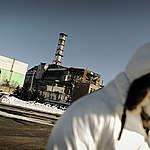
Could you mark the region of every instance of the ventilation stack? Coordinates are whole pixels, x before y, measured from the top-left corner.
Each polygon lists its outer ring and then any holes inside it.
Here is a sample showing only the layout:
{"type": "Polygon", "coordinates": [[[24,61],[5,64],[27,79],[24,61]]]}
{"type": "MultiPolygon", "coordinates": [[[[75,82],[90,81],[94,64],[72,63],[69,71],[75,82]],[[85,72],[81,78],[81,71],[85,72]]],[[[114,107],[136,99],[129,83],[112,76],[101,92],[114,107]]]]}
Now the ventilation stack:
{"type": "Polygon", "coordinates": [[[55,61],[54,59],[53,64],[60,65],[61,65],[63,56],[64,55],[64,51],[65,41],[67,37],[67,35],[63,33],[60,33],[59,36],[59,40],[57,49],[55,55],[55,61]]]}

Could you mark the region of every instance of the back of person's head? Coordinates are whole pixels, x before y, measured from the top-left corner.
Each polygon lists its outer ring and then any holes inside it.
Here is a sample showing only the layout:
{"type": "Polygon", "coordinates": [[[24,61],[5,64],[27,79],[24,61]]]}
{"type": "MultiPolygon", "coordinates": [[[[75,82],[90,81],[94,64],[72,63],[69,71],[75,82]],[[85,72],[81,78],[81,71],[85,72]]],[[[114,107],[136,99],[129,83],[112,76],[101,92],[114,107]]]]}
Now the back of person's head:
{"type": "Polygon", "coordinates": [[[126,100],[124,106],[127,109],[131,111],[137,108],[138,105],[143,102],[145,96],[147,95],[148,89],[150,89],[150,73],[148,74],[147,74],[133,81],[129,88],[126,100]]]}
{"type": "Polygon", "coordinates": [[[121,129],[119,135],[118,140],[120,140],[126,120],[126,110],[128,110],[134,113],[139,112],[137,113],[141,113],[142,108],[145,104],[144,101],[148,100],[146,99],[145,98],[150,90],[150,73],[147,74],[139,78],[134,80],[131,84],[128,91],[127,97],[125,102],[122,116],[121,120],[122,124],[121,125],[121,129]]]}

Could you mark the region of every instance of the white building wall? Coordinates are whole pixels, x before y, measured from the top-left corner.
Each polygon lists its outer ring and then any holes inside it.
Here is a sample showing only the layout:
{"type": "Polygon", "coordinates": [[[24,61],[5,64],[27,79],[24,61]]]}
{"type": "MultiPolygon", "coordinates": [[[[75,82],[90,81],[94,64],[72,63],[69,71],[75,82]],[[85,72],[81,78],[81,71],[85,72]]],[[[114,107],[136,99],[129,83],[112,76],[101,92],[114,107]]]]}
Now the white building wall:
{"type": "Polygon", "coordinates": [[[0,56],[0,68],[8,70],[11,70],[12,67],[12,71],[15,72],[22,74],[25,74],[27,71],[28,64],[26,63],[21,62],[13,59],[2,56],[0,56]]]}

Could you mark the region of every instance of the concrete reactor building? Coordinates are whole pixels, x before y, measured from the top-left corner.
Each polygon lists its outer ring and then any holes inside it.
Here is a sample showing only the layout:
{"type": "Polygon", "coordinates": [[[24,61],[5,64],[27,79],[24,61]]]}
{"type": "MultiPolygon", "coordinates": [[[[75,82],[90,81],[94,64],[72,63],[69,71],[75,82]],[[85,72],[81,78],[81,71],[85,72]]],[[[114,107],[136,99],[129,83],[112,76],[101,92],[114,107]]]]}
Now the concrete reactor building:
{"type": "Polygon", "coordinates": [[[87,94],[99,89],[103,87],[103,83],[101,83],[101,75],[88,70],[88,69],[77,68],[71,67],[66,67],[62,66],[62,58],[63,60],[65,42],[67,38],[67,34],[61,33],[59,35],[59,39],[57,49],[55,54],[55,58],[51,64],[42,63],[28,70],[26,76],[25,82],[30,84],[30,88],[36,88],[42,92],[45,96],[45,98],[47,98],[51,100],[55,100],[67,102],[71,103],[81,97],[87,94]]]}

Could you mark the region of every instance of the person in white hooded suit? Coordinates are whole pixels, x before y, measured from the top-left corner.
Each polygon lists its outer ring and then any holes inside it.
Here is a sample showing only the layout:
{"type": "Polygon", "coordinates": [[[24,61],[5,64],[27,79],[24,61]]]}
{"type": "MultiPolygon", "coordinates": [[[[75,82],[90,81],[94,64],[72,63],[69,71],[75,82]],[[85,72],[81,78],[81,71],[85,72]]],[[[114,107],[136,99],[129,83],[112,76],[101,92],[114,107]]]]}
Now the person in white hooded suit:
{"type": "Polygon", "coordinates": [[[146,133],[142,123],[141,114],[141,106],[147,111],[146,113],[150,115],[148,111],[147,105],[150,100],[148,99],[143,103],[139,103],[138,107],[135,106],[135,111],[130,109],[126,108],[126,120],[121,135],[122,121],[125,108],[126,101],[129,89],[133,82],[137,79],[149,73],[150,73],[150,43],[148,43],[139,48],[133,56],[126,67],[125,71],[118,74],[115,79],[106,85],[103,89],[96,91],[89,95],[83,97],[77,101],[72,104],[57,122],[49,138],[48,143],[46,150],[149,150],[148,141],[149,143],[149,137],[146,133]],[[121,136],[118,138],[119,134],[121,136]]]}

